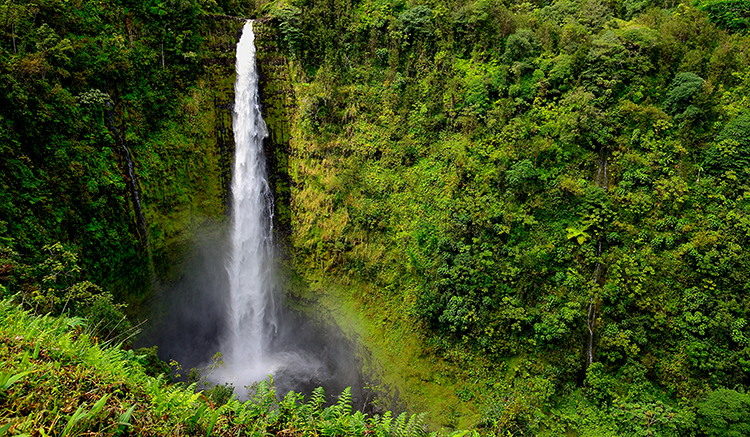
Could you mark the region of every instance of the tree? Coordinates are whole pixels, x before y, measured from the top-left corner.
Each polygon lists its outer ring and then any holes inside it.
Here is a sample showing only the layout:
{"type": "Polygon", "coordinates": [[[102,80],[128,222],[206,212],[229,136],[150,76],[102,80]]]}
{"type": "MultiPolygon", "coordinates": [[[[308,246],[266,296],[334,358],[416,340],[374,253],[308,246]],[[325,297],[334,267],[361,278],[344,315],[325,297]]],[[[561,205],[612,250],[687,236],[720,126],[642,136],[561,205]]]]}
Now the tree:
{"type": "Polygon", "coordinates": [[[420,5],[403,12],[399,15],[398,20],[399,26],[409,44],[421,39],[426,39],[432,36],[434,32],[433,25],[433,12],[429,7],[420,5]]]}
{"type": "Polygon", "coordinates": [[[750,26],[750,0],[704,0],[699,3],[698,7],[709,15],[711,21],[720,27],[736,32],[747,30],[750,26]]]}
{"type": "Polygon", "coordinates": [[[699,404],[698,413],[698,424],[707,436],[740,437],[750,435],[750,395],[727,389],[720,389],[711,393],[699,404]]]}
{"type": "Polygon", "coordinates": [[[676,75],[669,90],[665,104],[665,108],[672,116],[678,116],[690,110],[693,98],[698,94],[702,87],[704,80],[695,74],[690,72],[683,72],[676,75]]]}
{"type": "Polygon", "coordinates": [[[716,140],[706,152],[706,158],[705,167],[708,172],[712,171],[719,174],[725,171],[734,171],[741,175],[750,165],[750,112],[743,112],[725,126],[723,130],[717,135],[716,140]]]}

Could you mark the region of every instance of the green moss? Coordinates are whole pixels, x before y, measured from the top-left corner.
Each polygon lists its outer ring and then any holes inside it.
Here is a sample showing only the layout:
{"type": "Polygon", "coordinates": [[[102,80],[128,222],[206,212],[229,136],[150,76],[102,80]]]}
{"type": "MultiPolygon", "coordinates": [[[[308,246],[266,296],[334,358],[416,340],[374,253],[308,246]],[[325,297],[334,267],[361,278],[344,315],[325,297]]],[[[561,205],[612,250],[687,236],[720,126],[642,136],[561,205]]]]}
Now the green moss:
{"type": "Polygon", "coordinates": [[[179,94],[175,112],[176,116],[157,131],[150,134],[148,139],[140,148],[136,165],[141,179],[144,209],[148,225],[156,273],[160,280],[172,280],[179,271],[182,260],[197,229],[207,220],[221,220],[225,217],[233,156],[232,107],[234,100],[234,64],[236,37],[243,23],[231,20],[214,20],[202,28],[208,49],[203,54],[206,64],[203,74],[189,87],[179,94]]]}

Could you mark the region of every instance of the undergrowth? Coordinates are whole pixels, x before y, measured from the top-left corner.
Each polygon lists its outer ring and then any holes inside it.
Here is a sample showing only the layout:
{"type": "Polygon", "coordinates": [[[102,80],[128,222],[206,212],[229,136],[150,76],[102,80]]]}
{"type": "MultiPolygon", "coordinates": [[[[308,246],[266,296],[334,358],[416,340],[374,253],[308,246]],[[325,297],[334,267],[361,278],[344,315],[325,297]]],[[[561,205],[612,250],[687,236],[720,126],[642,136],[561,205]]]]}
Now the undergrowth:
{"type": "Polygon", "coordinates": [[[142,436],[187,435],[366,436],[395,436],[402,437],[426,435],[423,414],[392,416],[390,412],[380,415],[370,416],[352,409],[350,389],[344,390],[336,404],[323,408],[325,396],[322,388],[316,389],[308,401],[300,394],[291,392],[279,400],[271,382],[256,383],[251,389],[249,399],[243,402],[233,398],[222,404],[216,403],[202,391],[195,391],[196,385],[167,383],[164,375],[153,377],[146,375],[140,362],[142,357],[119,346],[103,347],[88,332],[85,320],[77,318],[32,315],[5,299],[0,304],[0,435],[49,436],[114,436],[135,435],[142,436]]]}

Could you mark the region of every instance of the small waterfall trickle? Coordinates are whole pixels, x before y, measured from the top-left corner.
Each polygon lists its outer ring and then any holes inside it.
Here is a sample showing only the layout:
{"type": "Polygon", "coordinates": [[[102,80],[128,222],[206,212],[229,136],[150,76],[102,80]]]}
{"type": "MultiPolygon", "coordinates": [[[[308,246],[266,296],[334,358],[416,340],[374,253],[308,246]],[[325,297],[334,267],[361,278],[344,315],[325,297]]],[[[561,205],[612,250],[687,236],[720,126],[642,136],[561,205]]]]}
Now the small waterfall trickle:
{"type": "Polygon", "coordinates": [[[225,263],[229,284],[229,303],[228,332],[222,347],[225,369],[219,372],[219,378],[232,383],[238,388],[263,378],[274,370],[269,355],[269,344],[277,329],[277,314],[274,297],[273,248],[272,242],[273,226],[273,198],[266,174],[266,161],[262,142],[268,135],[267,127],[262,117],[258,89],[258,73],[256,65],[254,38],[252,21],[248,21],[244,27],[242,36],[237,46],[235,98],[233,117],[233,127],[235,139],[235,156],[232,180],[232,211],[229,238],[229,253],[225,263]]]}
{"type": "Polygon", "coordinates": [[[602,147],[600,153],[598,164],[598,168],[595,181],[596,181],[596,184],[606,192],[608,191],[608,150],[606,147],[602,147]]]}
{"type": "MultiPolygon", "coordinates": [[[[588,338],[586,356],[586,368],[592,364],[594,359],[593,348],[596,324],[597,309],[596,306],[596,287],[600,284],[602,267],[601,261],[602,251],[602,239],[600,238],[597,243],[596,258],[596,262],[592,279],[593,290],[590,297],[587,314],[586,325],[588,332],[588,338]]],[[[602,188],[606,194],[608,191],[608,149],[602,146],[600,153],[595,181],[598,187],[602,188]]]]}
{"type": "MultiPolygon", "coordinates": [[[[587,357],[587,369],[593,362],[593,342],[595,333],[596,317],[597,313],[595,292],[592,291],[589,302],[588,307],[586,325],[588,332],[587,357]]],[[[592,280],[592,286],[596,287],[599,283],[601,279],[601,264],[600,259],[602,252],[602,243],[599,239],[596,254],[597,259],[592,280]]]]}

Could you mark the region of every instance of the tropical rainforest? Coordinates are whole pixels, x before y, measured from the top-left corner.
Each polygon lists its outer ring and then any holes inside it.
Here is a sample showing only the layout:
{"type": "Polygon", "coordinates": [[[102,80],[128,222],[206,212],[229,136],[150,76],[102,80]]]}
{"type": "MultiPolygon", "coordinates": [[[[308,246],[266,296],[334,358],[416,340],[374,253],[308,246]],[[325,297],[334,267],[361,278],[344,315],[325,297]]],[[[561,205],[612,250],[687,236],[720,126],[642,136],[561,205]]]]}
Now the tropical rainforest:
{"type": "Polygon", "coordinates": [[[0,434],[53,435],[419,435],[427,430],[505,436],[742,436],[750,434],[750,134],[750,1],[744,0],[653,1],[619,0],[277,0],[273,2],[238,0],[6,0],[0,4],[0,288],[0,434]],[[197,228],[225,217],[232,147],[230,121],[233,48],[245,18],[258,18],[258,61],[264,74],[263,104],[269,114],[269,176],[276,194],[276,230],[285,247],[290,300],[329,308],[340,324],[352,324],[380,363],[381,381],[398,389],[407,414],[368,417],[352,410],[345,392],[338,403],[324,408],[319,393],[308,400],[292,394],[277,400],[271,386],[262,383],[245,404],[218,388],[194,393],[195,384],[169,382],[172,372],[149,351],[129,348],[155,282],[174,281],[197,228]]]}

